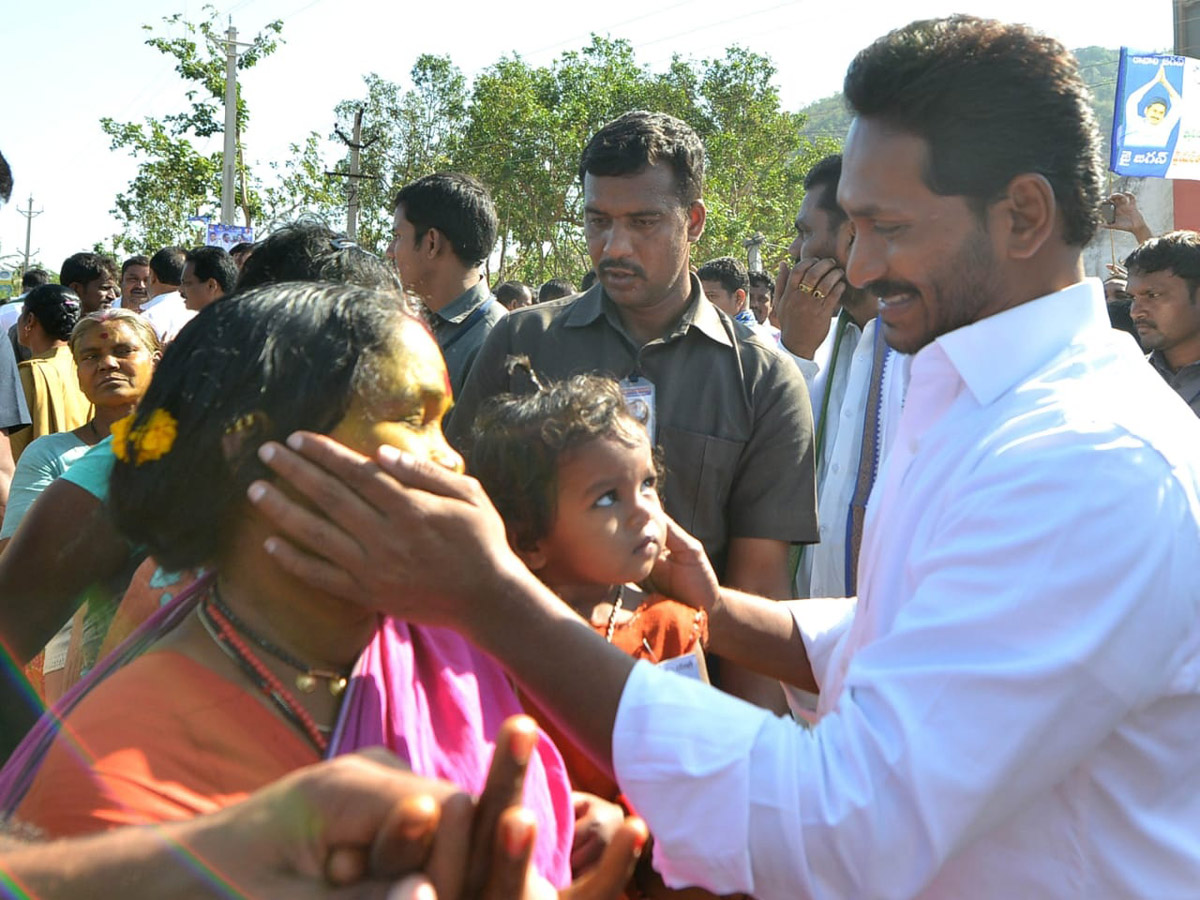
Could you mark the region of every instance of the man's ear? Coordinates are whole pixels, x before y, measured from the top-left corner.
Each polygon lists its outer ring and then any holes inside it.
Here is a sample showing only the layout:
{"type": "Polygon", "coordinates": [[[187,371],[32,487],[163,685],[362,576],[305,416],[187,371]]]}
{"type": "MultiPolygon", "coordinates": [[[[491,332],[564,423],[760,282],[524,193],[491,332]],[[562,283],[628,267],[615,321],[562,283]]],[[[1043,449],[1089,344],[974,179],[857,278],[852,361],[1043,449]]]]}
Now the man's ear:
{"type": "Polygon", "coordinates": [[[703,234],[707,212],[706,207],[702,200],[696,200],[688,207],[687,214],[688,223],[687,227],[688,243],[696,243],[703,234]]]}
{"type": "Polygon", "coordinates": [[[430,227],[422,238],[421,248],[428,258],[433,258],[445,252],[453,252],[453,248],[445,234],[436,228],[430,227]]]}
{"type": "Polygon", "coordinates": [[[68,286],[71,291],[75,293],[77,297],[82,297],[86,291],[86,283],[80,282],[71,282],[68,286]]]}
{"type": "Polygon", "coordinates": [[[742,289],[737,289],[734,293],[734,297],[736,306],[739,311],[747,307],[747,303],[748,295],[746,290],[742,289]]]}
{"type": "Polygon", "coordinates": [[[988,223],[1000,229],[992,235],[1008,259],[1028,259],[1036,255],[1045,245],[1059,226],[1057,203],[1053,189],[1046,177],[1037,173],[1023,173],[1014,177],[1009,183],[1003,196],[990,206],[988,223]]]}

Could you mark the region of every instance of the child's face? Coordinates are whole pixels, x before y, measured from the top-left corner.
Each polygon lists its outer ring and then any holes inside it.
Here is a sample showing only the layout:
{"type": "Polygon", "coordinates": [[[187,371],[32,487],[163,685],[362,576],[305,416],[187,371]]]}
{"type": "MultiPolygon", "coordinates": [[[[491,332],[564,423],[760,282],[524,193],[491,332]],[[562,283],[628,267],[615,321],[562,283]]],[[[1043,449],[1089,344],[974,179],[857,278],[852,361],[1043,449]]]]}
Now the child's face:
{"type": "Polygon", "coordinates": [[[556,517],[551,533],[539,541],[529,563],[550,586],[576,584],[620,584],[640,581],[648,576],[663,546],[666,532],[665,517],[656,488],[657,477],[650,445],[644,429],[631,427],[628,435],[597,438],[565,454],[559,463],[556,517]]]}

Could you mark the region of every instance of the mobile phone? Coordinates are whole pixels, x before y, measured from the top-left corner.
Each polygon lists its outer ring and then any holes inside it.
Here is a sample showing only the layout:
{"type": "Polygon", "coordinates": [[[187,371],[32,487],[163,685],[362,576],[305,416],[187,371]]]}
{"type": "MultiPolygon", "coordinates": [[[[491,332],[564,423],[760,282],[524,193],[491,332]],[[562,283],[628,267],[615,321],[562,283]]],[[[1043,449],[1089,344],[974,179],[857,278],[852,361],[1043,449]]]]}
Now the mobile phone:
{"type": "Polygon", "coordinates": [[[1111,201],[1102,201],[1099,206],[1100,214],[1104,222],[1111,225],[1115,223],[1116,215],[1116,211],[1115,204],[1111,201]]]}

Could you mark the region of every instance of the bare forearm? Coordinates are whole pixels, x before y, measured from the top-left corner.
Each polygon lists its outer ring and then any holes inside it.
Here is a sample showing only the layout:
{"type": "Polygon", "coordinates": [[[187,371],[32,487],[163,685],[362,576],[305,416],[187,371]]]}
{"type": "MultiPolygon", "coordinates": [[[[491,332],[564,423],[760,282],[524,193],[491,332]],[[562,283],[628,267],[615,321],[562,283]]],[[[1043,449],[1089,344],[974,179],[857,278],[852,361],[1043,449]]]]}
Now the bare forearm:
{"type": "Polygon", "coordinates": [[[709,651],[756,673],[814,692],[817,688],[801,635],[790,612],[778,603],[723,587],[716,603],[709,612],[709,651]]]}
{"type": "Polygon", "coordinates": [[[202,867],[183,862],[187,854],[181,850],[199,829],[193,825],[123,828],[95,837],[23,844],[10,842],[0,852],[0,866],[9,880],[25,895],[66,900],[92,898],[100,896],[166,896],[184,898],[224,896],[218,879],[204,875],[202,867]]]}
{"type": "Polygon", "coordinates": [[[526,571],[514,571],[480,604],[488,611],[470,626],[469,637],[505,665],[523,689],[595,762],[611,773],[611,747],[613,728],[622,691],[635,661],[606,642],[534,576],[526,571]]]}

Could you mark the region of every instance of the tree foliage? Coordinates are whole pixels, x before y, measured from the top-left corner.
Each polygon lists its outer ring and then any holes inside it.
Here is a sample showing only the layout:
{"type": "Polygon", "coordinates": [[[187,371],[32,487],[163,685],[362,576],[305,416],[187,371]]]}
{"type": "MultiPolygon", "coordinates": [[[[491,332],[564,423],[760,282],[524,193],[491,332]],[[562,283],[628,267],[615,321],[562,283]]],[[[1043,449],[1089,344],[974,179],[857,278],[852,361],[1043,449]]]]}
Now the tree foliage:
{"type": "MultiPolygon", "coordinates": [[[[186,93],[190,108],[157,119],[148,116],[141,122],[118,122],[108,117],[101,120],[102,128],[111,140],[111,149],[126,149],[139,163],[138,172],[126,190],[118,195],[113,213],[123,225],[123,233],[114,238],[115,245],[129,251],[187,242],[190,231],[186,218],[219,204],[223,153],[200,154],[191,143],[192,138],[202,139],[223,132],[226,63],[225,40],[215,7],[205,6],[206,20],[194,24],[178,14],[163,19],[165,29],[180,36],[153,35],[145,43],[176,59],[175,71],[191,85],[186,93]]],[[[238,184],[235,196],[245,224],[251,225],[263,207],[254,179],[241,158],[240,135],[249,121],[249,112],[239,90],[237,105],[238,184]]],[[[239,51],[238,70],[249,69],[276,50],[283,23],[277,21],[269,24],[239,51]]],[[[142,26],[153,34],[153,26],[142,26]]]]}
{"type": "Polygon", "coordinates": [[[501,251],[497,279],[518,278],[535,284],[558,275],[578,280],[590,266],[582,233],[582,195],[577,173],[580,154],[590,136],[606,122],[627,111],[640,108],[666,111],[692,124],[706,144],[708,226],[696,254],[701,259],[719,255],[743,256],[742,241],[759,231],[773,244],[787,246],[792,219],[802,196],[802,173],[835,142],[809,142],[798,135],[803,118],[783,110],[773,81],[776,70],[767,58],[734,46],[720,59],[698,62],[676,58],[666,73],[655,73],[638,63],[629,41],[594,36],[586,47],[564,53],[549,65],[536,67],[517,56],[506,56],[479,73],[469,90],[459,70],[445,57],[421,57],[412,71],[413,88],[406,90],[373,74],[366,78],[367,97],[338,105],[343,120],[360,106],[365,110],[363,138],[376,141],[363,152],[364,171],[377,178],[362,189],[363,206],[375,210],[360,226],[360,240],[381,250],[390,229],[391,197],[399,186],[425,174],[449,168],[478,176],[492,191],[500,219],[501,251]]]}

